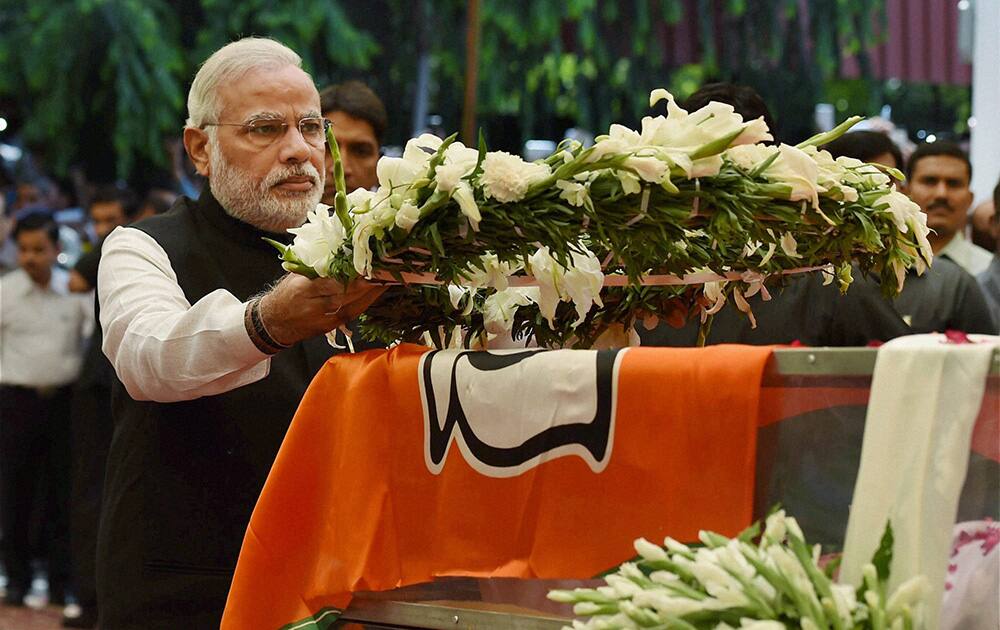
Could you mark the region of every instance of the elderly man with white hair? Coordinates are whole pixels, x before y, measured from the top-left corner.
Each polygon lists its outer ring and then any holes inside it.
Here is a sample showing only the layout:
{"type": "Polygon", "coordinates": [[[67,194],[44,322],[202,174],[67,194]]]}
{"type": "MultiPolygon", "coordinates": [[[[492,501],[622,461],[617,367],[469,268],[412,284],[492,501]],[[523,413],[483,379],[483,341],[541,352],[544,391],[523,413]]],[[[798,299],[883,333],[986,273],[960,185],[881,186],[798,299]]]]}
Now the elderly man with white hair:
{"type": "Polygon", "coordinates": [[[218,626],[246,525],[293,413],[312,377],[331,352],[321,335],[358,316],[379,294],[380,288],[359,280],[344,286],[334,280],[284,276],[276,252],[261,237],[284,238],[286,229],[300,225],[324,192],[325,129],[318,92],[296,53],[271,39],[247,38],[222,47],[203,64],[190,88],[184,146],[199,172],[208,178],[208,186],[197,201],[182,197],[168,213],[115,230],[105,241],[97,283],[105,350],[119,378],[113,397],[115,430],[108,461],[98,547],[98,602],[102,629],[205,628],[218,626]]]}

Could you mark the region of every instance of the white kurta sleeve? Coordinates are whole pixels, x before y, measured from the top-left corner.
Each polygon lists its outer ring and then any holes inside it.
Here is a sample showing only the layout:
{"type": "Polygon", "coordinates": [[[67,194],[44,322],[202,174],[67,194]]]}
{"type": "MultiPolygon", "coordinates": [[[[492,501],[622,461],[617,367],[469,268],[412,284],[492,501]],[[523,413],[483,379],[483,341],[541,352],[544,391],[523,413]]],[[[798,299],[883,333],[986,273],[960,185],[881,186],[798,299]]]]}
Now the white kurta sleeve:
{"type": "Polygon", "coordinates": [[[253,344],[244,326],[245,304],[224,289],[215,290],[191,305],[185,297],[166,253],[154,239],[139,229],[125,227],[116,229],[104,242],[98,276],[100,321],[104,334],[103,349],[129,394],[136,400],[175,402],[223,393],[264,378],[269,372],[270,358],[253,344]]]}

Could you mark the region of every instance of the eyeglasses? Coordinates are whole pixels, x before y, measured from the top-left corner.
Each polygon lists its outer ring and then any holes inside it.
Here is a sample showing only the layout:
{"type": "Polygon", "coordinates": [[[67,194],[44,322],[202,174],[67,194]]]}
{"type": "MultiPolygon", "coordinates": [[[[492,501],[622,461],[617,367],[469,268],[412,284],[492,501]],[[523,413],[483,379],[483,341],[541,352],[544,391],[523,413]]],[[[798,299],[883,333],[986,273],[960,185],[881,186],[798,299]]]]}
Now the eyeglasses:
{"type": "MultiPolygon", "coordinates": [[[[249,141],[256,146],[262,148],[267,147],[282,138],[288,129],[289,123],[281,119],[271,118],[259,118],[246,123],[203,123],[202,128],[209,126],[224,126],[239,127],[243,129],[249,141]]],[[[305,141],[309,144],[316,147],[323,147],[326,140],[326,132],[332,123],[328,119],[320,117],[306,117],[299,120],[296,126],[305,141]]]]}

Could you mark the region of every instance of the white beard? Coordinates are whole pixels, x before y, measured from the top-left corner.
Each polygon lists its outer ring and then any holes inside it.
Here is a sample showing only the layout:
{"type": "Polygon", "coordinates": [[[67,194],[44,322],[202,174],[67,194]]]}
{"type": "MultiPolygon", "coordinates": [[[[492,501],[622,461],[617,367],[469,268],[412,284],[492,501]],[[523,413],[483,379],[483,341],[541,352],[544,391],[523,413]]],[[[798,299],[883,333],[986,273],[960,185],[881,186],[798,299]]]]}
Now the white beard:
{"type": "Polygon", "coordinates": [[[320,172],[309,162],[293,165],[278,165],[262,179],[257,178],[242,168],[231,163],[225,158],[217,141],[211,140],[210,145],[210,161],[211,175],[209,183],[211,191],[224,210],[231,216],[264,231],[275,233],[281,233],[290,228],[297,227],[304,223],[308,212],[314,209],[320,201],[324,190],[324,173],[320,172]],[[301,193],[276,191],[272,187],[285,179],[294,176],[307,176],[313,179],[314,186],[310,191],[301,193]]]}

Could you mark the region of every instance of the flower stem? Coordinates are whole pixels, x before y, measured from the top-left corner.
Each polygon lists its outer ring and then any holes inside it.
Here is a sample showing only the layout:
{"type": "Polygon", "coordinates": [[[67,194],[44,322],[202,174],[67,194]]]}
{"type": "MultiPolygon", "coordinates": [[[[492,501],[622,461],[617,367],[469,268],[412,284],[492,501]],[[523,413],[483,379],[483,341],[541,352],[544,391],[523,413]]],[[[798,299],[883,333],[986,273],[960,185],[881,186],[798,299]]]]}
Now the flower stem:
{"type": "Polygon", "coordinates": [[[713,315],[708,315],[703,323],[701,323],[699,327],[696,345],[698,347],[705,347],[709,335],[711,330],[714,317],[714,313],[713,315]]]}
{"type": "Polygon", "coordinates": [[[327,140],[332,158],[334,162],[334,174],[336,190],[335,201],[335,211],[341,223],[348,231],[352,225],[352,221],[348,212],[346,193],[345,189],[346,187],[343,164],[337,141],[335,137],[331,126],[327,130],[327,140]]]}

